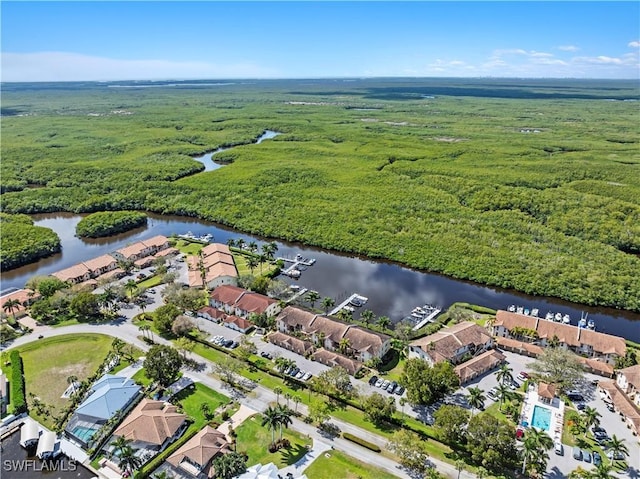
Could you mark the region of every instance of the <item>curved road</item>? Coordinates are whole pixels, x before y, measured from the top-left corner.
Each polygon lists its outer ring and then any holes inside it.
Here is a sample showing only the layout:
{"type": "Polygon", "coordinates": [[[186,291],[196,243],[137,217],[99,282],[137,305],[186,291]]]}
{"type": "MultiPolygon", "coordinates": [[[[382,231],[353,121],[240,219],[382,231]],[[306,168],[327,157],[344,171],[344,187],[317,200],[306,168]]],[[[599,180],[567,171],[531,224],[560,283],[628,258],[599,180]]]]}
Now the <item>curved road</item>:
{"type": "MultiPolygon", "coordinates": [[[[6,349],[9,349],[38,340],[40,335],[46,338],[68,334],[87,333],[103,334],[118,338],[134,345],[145,352],[150,346],[138,338],[142,334],[138,328],[129,322],[124,321],[96,324],[79,324],[56,328],[42,326],[38,327],[31,333],[14,340],[6,349]]],[[[400,478],[409,479],[412,477],[397,463],[386,457],[338,437],[330,438],[321,435],[315,427],[294,418],[292,428],[311,437],[316,441],[324,442],[341,451],[364,462],[379,467],[400,478]]],[[[224,383],[211,376],[211,361],[191,353],[192,358],[206,366],[204,371],[188,371],[184,374],[216,390],[222,391],[246,405],[258,411],[264,411],[269,404],[276,401],[276,395],[269,389],[257,384],[249,394],[240,393],[224,383]]],[[[332,421],[341,431],[353,434],[386,449],[387,440],[383,437],[332,417],[332,421]]],[[[438,471],[451,478],[458,478],[458,470],[452,465],[431,457],[432,462],[438,471]]],[[[476,479],[475,475],[463,470],[458,479],[476,479]]],[[[171,342],[154,335],[155,343],[172,345],[171,342]]],[[[297,410],[304,415],[308,413],[307,407],[300,403],[297,410]]]]}

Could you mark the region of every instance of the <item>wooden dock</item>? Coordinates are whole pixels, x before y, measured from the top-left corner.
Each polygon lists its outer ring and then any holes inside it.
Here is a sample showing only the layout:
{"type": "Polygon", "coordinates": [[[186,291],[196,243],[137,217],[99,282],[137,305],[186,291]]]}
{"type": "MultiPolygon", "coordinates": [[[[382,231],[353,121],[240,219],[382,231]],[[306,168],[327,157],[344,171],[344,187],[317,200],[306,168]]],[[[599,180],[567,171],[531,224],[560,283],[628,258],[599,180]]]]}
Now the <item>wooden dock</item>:
{"type": "Polygon", "coordinates": [[[308,267],[313,265],[317,261],[314,259],[304,258],[300,255],[296,255],[294,259],[283,257],[279,257],[276,259],[285,263],[293,263],[281,272],[285,275],[294,278],[300,277],[301,273],[299,267],[301,266],[308,267]]]}
{"type": "Polygon", "coordinates": [[[354,293],[328,313],[330,315],[335,315],[339,311],[349,304],[352,300],[356,299],[360,300],[363,304],[367,302],[368,300],[369,299],[356,293],[354,293]]]}

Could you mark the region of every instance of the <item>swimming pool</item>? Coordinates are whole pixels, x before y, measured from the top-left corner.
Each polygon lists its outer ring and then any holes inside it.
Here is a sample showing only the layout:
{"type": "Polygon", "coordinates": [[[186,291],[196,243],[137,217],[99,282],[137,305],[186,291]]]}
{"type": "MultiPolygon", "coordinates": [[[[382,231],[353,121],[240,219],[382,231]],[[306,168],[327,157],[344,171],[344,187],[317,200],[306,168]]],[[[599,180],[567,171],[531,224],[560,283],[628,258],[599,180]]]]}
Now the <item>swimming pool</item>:
{"type": "Polygon", "coordinates": [[[73,429],[72,434],[77,438],[87,443],[95,433],[96,429],[78,426],[73,429]]]}
{"type": "Polygon", "coordinates": [[[550,427],[551,417],[551,409],[546,408],[535,404],[531,421],[531,426],[541,429],[545,431],[549,431],[550,427]]]}

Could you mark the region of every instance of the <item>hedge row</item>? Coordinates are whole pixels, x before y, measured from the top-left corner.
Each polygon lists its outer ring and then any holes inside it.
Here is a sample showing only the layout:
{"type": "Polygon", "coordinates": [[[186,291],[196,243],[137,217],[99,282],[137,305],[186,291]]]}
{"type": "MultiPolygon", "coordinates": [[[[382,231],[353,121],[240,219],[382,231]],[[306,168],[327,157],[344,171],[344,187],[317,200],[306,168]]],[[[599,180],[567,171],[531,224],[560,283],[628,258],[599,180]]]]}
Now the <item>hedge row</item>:
{"type": "Polygon", "coordinates": [[[347,432],[342,433],[343,438],[350,441],[360,445],[366,448],[375,452],[381,452],[381,448],[375,444],[369,442],[363,439],[353,435],[347,432]]]}
{"type": "Polygon", "coordinates": [[[199,430],[195,428],[191,428],[186,430],[184,434],[177,440],[171,444],[163,451],[152,459],[139,470],[135,474],[135,479],[145,479],[167,459],[174,452],[183,445],[196,434],[199,430]]]}
{"type": "Polygon", "coordinates": [[[22,358],[17,350],[13,350],[10,354],[10,358],[12,370],[11,377],[11,402],[13,406],[13,414],[20,414],[28,410],[27,405],[22,358]]]}

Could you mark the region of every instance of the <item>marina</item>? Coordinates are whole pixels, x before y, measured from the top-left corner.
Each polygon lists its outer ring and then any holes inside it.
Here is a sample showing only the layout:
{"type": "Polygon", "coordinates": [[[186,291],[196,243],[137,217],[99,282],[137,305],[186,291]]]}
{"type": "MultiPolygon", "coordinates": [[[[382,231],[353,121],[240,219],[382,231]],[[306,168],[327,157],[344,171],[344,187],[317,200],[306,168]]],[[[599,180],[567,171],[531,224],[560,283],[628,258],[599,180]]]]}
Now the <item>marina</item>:
{"type": "MultiPolygon", "coordinates": [[[[568,313],[563,314],[559,312],[553,313],[552,311],[548,311],[543,319],[570,325],[571,323],[571,317],[568,313]]],[[[512,304],[507,309],[509,312],[540,318],[539,313],[539,309],[535,308],[529,309],[522,306],[517,306],[512,304]]],[[[591,319],[587,320],[588,313],[583,313],[577,325],[580,328],[584,328],[592,330],[595,330],[595,322],[591,319]]]]}
{"type": "Polygon", "coordinates": [[[330,315],[334,315],[338,313],[342,308],[350,312],[354,312],[356,307],[360,307],[364,306],[369,299],[356,293],[354,293],[328,313],[330,315]]]}
{"type": "Polygon", "coordinates": [[[294,259],[283,257],[278,257],[277,260],[286,263],[293,263],[281,272],[281,274],[288,276],[292,278],[299,278],[301,275],[301,270],[313,265],[317,261],[313,258],[305,258],[300,254],[296,254],[294,259]]]}
{"type": "MultiPolygon", "coordinates": [[[[570,315],[575,325],[582,312],[588,313],[588,318],[593,320],[598,331],[640,342],[640,314],[622,310],[571,303],[555,298],[528,295],[466,281],[457,280],[433,273],[415,270],[389,262],[374,260],[288,242],[277,241],[278,251],[276,255],[293,259],[297,254],[317,260],[313,267],[303,272],[305,287],[319,292],[322,297],[332,297],[338,304],[355,291],[369,299],[365,307],[373,311],[376,316],[388,316],[394,324],[409,314],[415,305],[434,304],[444,311],[454,302],[466,302],[496,309],[504,309],[511,304],[520,305],[531,310],[539,308],[539,317],[543,319],[548,311],[570,315]]],[[[75,226],[83,216],[70,213],[47,213],[32,216],[36,225],[52,228],[61,238],[62,252],[28,265],[2,272],[2,288],[22,288],[31,277],[51,273],[155,235],[169,236],[190,231],[197,237],[213,233],[216,242],[225,244],[230,240],[256,241],[259,245],[272,239],[253,236],[203,220],[180,216],[148,214],[150,221],[146,226],[105,238],[83,239],[75,236],[75,226]]],[[[282,275],[281,279],[292,284],[298,280],[282,275]]]]}
{"type": "Polygon", "coordinates": [[[429,304],[422,305],[424,306],[414,308],[409,316],[403,318],[403,321],[406,320],[414,323],[413,330],[417,330],[421,328],[429,322],[433,322],[435,318],[441,311],[441,309],[429,304]]]}

